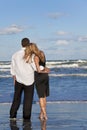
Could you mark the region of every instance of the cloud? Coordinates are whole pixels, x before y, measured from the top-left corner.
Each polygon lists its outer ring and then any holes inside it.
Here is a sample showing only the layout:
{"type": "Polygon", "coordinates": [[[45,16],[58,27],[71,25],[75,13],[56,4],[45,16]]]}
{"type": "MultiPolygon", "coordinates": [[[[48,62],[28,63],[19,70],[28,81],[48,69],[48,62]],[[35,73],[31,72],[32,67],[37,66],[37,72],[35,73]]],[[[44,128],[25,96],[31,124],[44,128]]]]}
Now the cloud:
{"type": "Polygon", "coordinates": [[[56,43],[58,45],[65,45],[69,44],[69,41],[65,40],[57,40],[56,43]]]}
{"type": "Polygon", "coordinates": [[[63,31],[59,31],[55,34],[63,36],[65,35],[68,35],[70,33],[63,31]]]}
{"type": "Polygon", "coordinates": [[[66,16],[64,15],[66,14],[57,12],[55,13],[50,13],[49,12],[48,17],[52,19],[57,19],[63,16],[66,16]]]}
{"type": "Polygon", "coordinates": [[[82,36],[78,38],[78,41],[81,42],[87,42],[87,36],[82,36]]]}
{"type": "Polygon", "coordinates": [[[23,31],[23,28],[14,24],[15,25],[12,25],[6,28],[2,29],[0,29],[0,35],[4,35],[15,34],[23,31]]]}

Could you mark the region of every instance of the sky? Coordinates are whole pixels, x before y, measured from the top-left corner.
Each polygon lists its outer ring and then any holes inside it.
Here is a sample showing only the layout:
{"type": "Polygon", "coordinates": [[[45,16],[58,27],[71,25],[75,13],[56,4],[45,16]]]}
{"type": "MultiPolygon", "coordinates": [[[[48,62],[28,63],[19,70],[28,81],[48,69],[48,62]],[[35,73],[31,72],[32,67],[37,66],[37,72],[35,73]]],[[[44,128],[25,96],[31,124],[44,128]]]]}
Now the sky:
{"type": "Polygon", "coordinates": [[[87,0],[0,0],[0,61],[10,61],[13,54],[17,51],[21,49],[21,42],[22,38],[26,37],[30,39],[30,41],[36,43],[39,48],[44,51],[47,60],[74,60],[79,59],[79,60],[83,59],[87,59],[87,0]]]}

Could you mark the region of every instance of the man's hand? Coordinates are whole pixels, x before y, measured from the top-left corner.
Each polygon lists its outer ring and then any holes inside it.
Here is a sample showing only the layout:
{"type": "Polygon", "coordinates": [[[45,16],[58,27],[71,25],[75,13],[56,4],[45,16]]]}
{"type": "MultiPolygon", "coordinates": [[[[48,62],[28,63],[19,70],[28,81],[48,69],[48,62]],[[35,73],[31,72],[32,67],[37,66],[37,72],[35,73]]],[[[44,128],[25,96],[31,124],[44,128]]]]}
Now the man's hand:
{"type": "Polygon", "coordinates": [[[15,86],[16,77],[17,76],[13,76],[14,84],[15,86]]]}

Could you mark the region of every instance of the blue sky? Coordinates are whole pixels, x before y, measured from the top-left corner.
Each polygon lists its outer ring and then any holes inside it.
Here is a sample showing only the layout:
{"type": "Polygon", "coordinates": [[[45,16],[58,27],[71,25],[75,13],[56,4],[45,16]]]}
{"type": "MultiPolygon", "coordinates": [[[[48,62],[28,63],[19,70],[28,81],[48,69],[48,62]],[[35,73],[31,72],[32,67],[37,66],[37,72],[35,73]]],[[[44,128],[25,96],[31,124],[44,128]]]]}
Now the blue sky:
{"type": "Polygon", "coordinates": [[[21,39],[25,37],[28,37],[31,41],[36,43],[45,53],[47,60],[59,60],[80,59],[87,59],[87,0],[0,0],[0,60],[11,60],[11,58],[12,54],[21,48],[21,39]]]}

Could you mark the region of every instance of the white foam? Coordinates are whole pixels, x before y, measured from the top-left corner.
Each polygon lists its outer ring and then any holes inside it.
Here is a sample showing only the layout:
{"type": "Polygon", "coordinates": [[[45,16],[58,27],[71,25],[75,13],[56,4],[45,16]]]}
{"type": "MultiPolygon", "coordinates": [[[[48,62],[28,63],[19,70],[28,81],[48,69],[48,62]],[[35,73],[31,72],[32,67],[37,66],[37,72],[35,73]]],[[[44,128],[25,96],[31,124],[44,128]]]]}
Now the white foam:
{"type": "Polygon", "coordinates": [[[80,73],[74,74],[75,73],[71,74],[50,74],[48,75],[53,77],[57,77],[70,76],[78,76],[87,77],[87,74],[81,74],[83,73],[78,74],[80,73]]]}
{"type": "Polygon", "coordinates": [[[11,75],[0,75],[0,78],[6,78],[13,77],[11,75]]]}
{"type": "Polygon", "coordinates": [[[4,65],[0,65],[0,68],[10,68],[11,65],[10,64],[8,65],[2,64],[4,65]]]}

